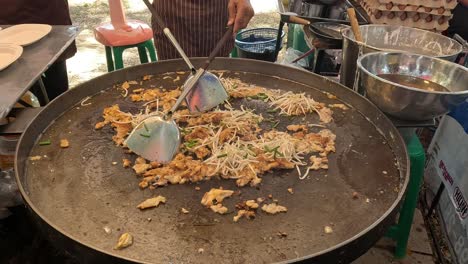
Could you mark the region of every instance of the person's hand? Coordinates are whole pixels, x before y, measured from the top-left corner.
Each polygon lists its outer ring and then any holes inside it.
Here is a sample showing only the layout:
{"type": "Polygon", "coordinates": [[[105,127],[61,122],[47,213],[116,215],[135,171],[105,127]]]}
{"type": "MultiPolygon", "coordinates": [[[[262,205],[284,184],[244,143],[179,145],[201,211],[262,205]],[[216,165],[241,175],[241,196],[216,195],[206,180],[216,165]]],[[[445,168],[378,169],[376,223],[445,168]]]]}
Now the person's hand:
{"type": "Polygon", "coordinates": [[[254,15],[254,11],[251,5],[249,0],[230,0],[228,6],[229,15],[228,26],[234,25],[233,26],[234,35],[240,30],[246,27],[251,19],[254,15]]]}

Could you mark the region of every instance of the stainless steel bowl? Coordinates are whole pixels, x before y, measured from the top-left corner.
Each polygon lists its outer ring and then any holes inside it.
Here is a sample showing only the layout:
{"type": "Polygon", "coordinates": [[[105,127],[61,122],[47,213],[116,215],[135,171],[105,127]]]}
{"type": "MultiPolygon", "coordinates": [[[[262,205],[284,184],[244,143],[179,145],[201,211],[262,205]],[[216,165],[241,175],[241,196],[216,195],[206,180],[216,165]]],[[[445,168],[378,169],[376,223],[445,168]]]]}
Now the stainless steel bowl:
{"type": "Polygon", "coordinates": [[[427,120],[447,113],[455,107],[465,101],[468,97],[468,69],[460,65],[440,59],[416,54],[395,52],[376,52],[367,54],[359,58],[357,62],[359,73],[359,88],[365,91],[366,96],[378,107],[384,112],[399,119],[416,121],[427,120]],[[423,90],[402,85],[379,77],[380,74],[399,74],[422,78],[440,85],[449,90],[444,92],[423,90]]]}
{"type": "Polygon", "coordinates": [[[454,61],[458,54],[462,52],[462,45],[456,41],[443,35],[419,29],[409,27],[385,25],[360,25],[360,29],[364,43],[358,43],[355,39],[351,29],[346,29],[342,30],[343,40],[343,57],[340,75],[340,82],[348,87],[353,88],[356,76],[356,61],[360,55],[378,51],[395,52],[410,52],[422,55],[440,58],[450,61],[454,61]]]}

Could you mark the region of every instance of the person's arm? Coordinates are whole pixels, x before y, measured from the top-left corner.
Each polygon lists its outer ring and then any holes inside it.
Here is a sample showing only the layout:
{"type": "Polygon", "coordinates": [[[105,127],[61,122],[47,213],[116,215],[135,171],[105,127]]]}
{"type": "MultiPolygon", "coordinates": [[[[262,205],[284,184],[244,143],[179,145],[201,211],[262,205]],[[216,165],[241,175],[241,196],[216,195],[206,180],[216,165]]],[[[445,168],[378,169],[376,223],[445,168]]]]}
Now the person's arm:
{"type": "Polygon", "coordinates": [[[233,30],[235,34],[240,30],[246,27],[251,19],[254,15],[254,11],[251,5],[249,0],[230,0],[228,6],[229,15],[228,26],[233,25],[233,30]]]}

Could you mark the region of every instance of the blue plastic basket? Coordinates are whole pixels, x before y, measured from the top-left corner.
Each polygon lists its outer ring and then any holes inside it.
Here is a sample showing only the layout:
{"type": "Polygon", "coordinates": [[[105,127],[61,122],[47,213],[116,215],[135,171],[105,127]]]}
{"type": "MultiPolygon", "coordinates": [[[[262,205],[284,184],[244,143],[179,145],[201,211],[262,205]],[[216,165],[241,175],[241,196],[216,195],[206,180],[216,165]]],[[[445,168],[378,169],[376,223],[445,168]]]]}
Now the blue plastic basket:
{"type": "MultiPolygon", "coordinates": [[[[239,57],[244,58],[248,58],[260,60],[271,61],[276,61],[275,47],[276,49],[276,39],[278,34],[278,30],[273,28],[256,28],[254,29],[250,29],[239,32],[236,36],[235,42],[239,57]]],[[[284,36],[284,32],[282,32],[282,39],[284,36]]]]}

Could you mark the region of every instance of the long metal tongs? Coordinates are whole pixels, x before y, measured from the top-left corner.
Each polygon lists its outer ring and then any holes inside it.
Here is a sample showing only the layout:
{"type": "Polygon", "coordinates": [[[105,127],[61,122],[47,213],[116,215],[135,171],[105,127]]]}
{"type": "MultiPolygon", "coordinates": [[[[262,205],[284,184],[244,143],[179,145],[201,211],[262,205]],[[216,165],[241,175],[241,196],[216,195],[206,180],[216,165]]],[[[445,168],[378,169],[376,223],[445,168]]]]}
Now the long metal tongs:
{"type": "MultiPolygon", "coordinates": [[[[190,112],[203,112],[211,109],[224,102],[229,97],[224,87],[216,75],[205,71],[196,84],[196,86],[191,93],[187,94],[186,99],[187,106],[190,112]]],[[[191,74],[184,84],[184,87],[188,85],[190,80],[193,78],[197,71],[174,36],[161,18],[152,4],[147,0],[143,0],[143,1],[151,12],[157,24],[162,28],[165,35],[170,41],[189,68],[191,72],[191,74]]]]}
{"type": "Polygon", "coordinates": [[[172,115],[178,108],[184,99],[194,88],[201,77],[205,74],[207,69],[224,44],[232,37],[233,27],[230,26],[222,38],[217,44],[204,64],[196,73],[192,78],[188,80],[184,90],[168,113],[163,116],[151,116],[145,119],[138,125],[133,130],[126,140],[126,145],[130,150],[148,160],[162,163],[166,163],[172,160],[174,156],[177,152],[181,141],[179,128],[174,120],[172,115]]]}

